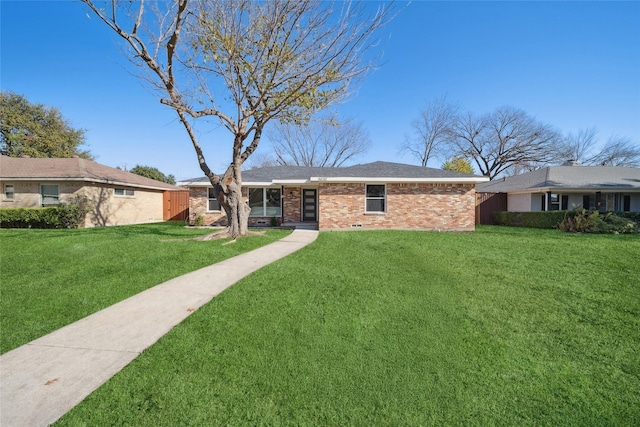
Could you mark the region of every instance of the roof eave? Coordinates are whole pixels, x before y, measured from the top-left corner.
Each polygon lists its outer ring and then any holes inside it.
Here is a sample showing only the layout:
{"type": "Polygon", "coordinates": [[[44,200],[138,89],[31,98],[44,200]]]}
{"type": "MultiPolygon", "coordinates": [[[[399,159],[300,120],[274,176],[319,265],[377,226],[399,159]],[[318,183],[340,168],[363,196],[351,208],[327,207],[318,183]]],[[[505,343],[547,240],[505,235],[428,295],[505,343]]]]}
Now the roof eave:
{"type": "Polygon", "coordinates": [[[366,183],[370,182],[393,183],[471,183],[475,184],[489,181],[489,178],[485,177],[438,177],[426,178],[428,177],[416,178],[388,177],[311,177],[310,182],[328,182],[351,183],[366,183]]]}
{"type": "Polygon", "coordinates": [[[0,180],[5,181],[18,181],[41,182],[43,181],[48,182],[66,182],[70,181],[75,182],[87,182],[103,184],[118,185],[137,188],[158,190],[165,191],[171,190],[170,188],[123,182],[124,181],[116,181],[105,179],[101,179],[81,177],[39,177],[33,178],[11,177],[0,177],[0,180]]]}

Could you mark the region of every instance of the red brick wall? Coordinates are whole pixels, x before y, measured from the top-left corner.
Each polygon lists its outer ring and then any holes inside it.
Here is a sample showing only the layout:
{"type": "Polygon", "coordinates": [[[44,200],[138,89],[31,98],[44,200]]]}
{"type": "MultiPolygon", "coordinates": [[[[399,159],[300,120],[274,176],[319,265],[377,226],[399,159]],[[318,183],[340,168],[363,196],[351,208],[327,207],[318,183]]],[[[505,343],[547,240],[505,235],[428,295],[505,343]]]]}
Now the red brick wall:
{"type": "Polygon", "coordinates": [[[386,214],[365,214],[365,184],[343,184],[321,183],[319,187],[320,230],[363,228],[368,229],[378,228],[399,229],[452,230],[473,231],[475,226],[475,192],[473,184],[387,184],[386,214]]]}
{"type": "Polygon", "coordinates": [[[202,215],[204,218],[204,223],[207,225],[226,225],[226,216],[223,210],[219,212],[207,212],[208,204],[208,190],[204,187],[193,187],[189,189],[189,210],[190,216],[194,214],[197,215],[202,215]]]}
{"type": "Polygon", "coordinates": [[[282,196],[283,218],[283,222],[301,222],[301,191],[300,187],[286,187],[285,185],[282,196]]]}
{"type": "MultiPolygon", "coordinates": [[[[387,184],[386,214],[365,214],[365,184],[353,183],[346,184],[332,183],[320,183],[318,191],[319,225],[320,230],[345,229],[375,229],[373,228],[473,231],[475,226],[475,192],[473,184],[429,184],[425,183],[403,184],[387,184]]],[[[205,224],[226,225],[226,218],[224,212],[207,212],[207,188],[190,188],[190,213],[202,214],[205,219],[205,224]]],[[[283,187],[283,222],[301,222],[301,191],[299,187],[283,187]]],[[[254,225],[261,220],[270,222],[270,218],[250,217],[249,224],[254,225]]]]}

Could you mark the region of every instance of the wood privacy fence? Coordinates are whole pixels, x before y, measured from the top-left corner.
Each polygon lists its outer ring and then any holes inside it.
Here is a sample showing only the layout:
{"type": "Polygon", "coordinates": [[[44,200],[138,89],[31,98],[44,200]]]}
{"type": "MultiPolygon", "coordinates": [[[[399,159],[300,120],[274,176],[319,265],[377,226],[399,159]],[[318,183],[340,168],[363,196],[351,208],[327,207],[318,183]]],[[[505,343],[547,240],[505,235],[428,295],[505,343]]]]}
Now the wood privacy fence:
{"type": "Polygon", "coordinates": [[[493,213],[499,211],[507,211],[507,193],[481,193],[476,193],[476,224],[491,225],[496,225],[493,217],[493,213]]]}
{"type": "Polygon", "coordinates": [[[175,191],[165,191],[163,194],[163,221],[183,221],[187,220],[189,213],[189,190],[177,190],[175,191]]]}

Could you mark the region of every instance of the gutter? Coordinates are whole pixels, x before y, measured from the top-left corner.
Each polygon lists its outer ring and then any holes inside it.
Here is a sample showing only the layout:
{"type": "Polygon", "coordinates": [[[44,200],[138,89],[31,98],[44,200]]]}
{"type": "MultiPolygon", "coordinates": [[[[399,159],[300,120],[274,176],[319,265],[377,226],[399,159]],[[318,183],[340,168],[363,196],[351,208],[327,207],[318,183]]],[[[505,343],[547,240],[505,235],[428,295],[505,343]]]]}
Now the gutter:
{"type": "Polygon", "coordinates": [[[141,184],[137,184],[118,181],[103,180],[92,178],[62,177],[57,177],[53,178],[49,177],[24,178],[18,177],[0,177],[0,180],[5,181],[16,181],[39,182],[45,181],[48,182],[66,182],[70,181],[75,182],[87,182],[104,184],[117,185],[139,188],[165,191],[178,190],[177,188],[173,188],[159,187],[141,184]]]}

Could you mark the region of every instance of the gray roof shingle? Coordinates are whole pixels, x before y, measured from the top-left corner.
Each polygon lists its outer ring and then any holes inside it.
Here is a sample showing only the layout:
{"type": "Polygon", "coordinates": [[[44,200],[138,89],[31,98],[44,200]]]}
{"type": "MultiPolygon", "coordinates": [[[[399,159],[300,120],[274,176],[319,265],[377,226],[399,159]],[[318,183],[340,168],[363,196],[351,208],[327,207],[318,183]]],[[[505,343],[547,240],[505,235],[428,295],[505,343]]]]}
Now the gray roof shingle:
{"type": "Polygon", "coordinates": [[[179,190],[180,188],[176,186],[103,165],[90,160],[75,157],[71,158],[16,158],[4,156],[0,156],[0,180],[35,180],[79,180],[109,184],[118,184],[144,188],[164,190],[179,190]]]}
{"type": "MultiPolygon", "coordinates": [[[[247,170],[242,172],[243,183],[260,182],[271,182],[275,180],[308,180],[312,178],[325,178],[380,179],[418,179],[422,180],[429,179],[472,179],[476,178],[478,182],[483,181],[483,177],[475,175],[432,168],[396,163],[378,161],[372,163],[362,164],[346,167],[328,167],[284,166],[265,167],[247,170]]],[[[186,183],[208,183],[208,178],[202,177],[182,181],[186,183]]]]}
{"type": "Polygon", "coordinates": [[[615,189],[640,190],[640,168],[617,167],[607,166],[550,166],[541,169],[515,176],[495,179],[486,183],[478,184],[476,188],[478,192],[506,193],[518,191],[536,190],[545,188],[572,189],[615,189]]]}

